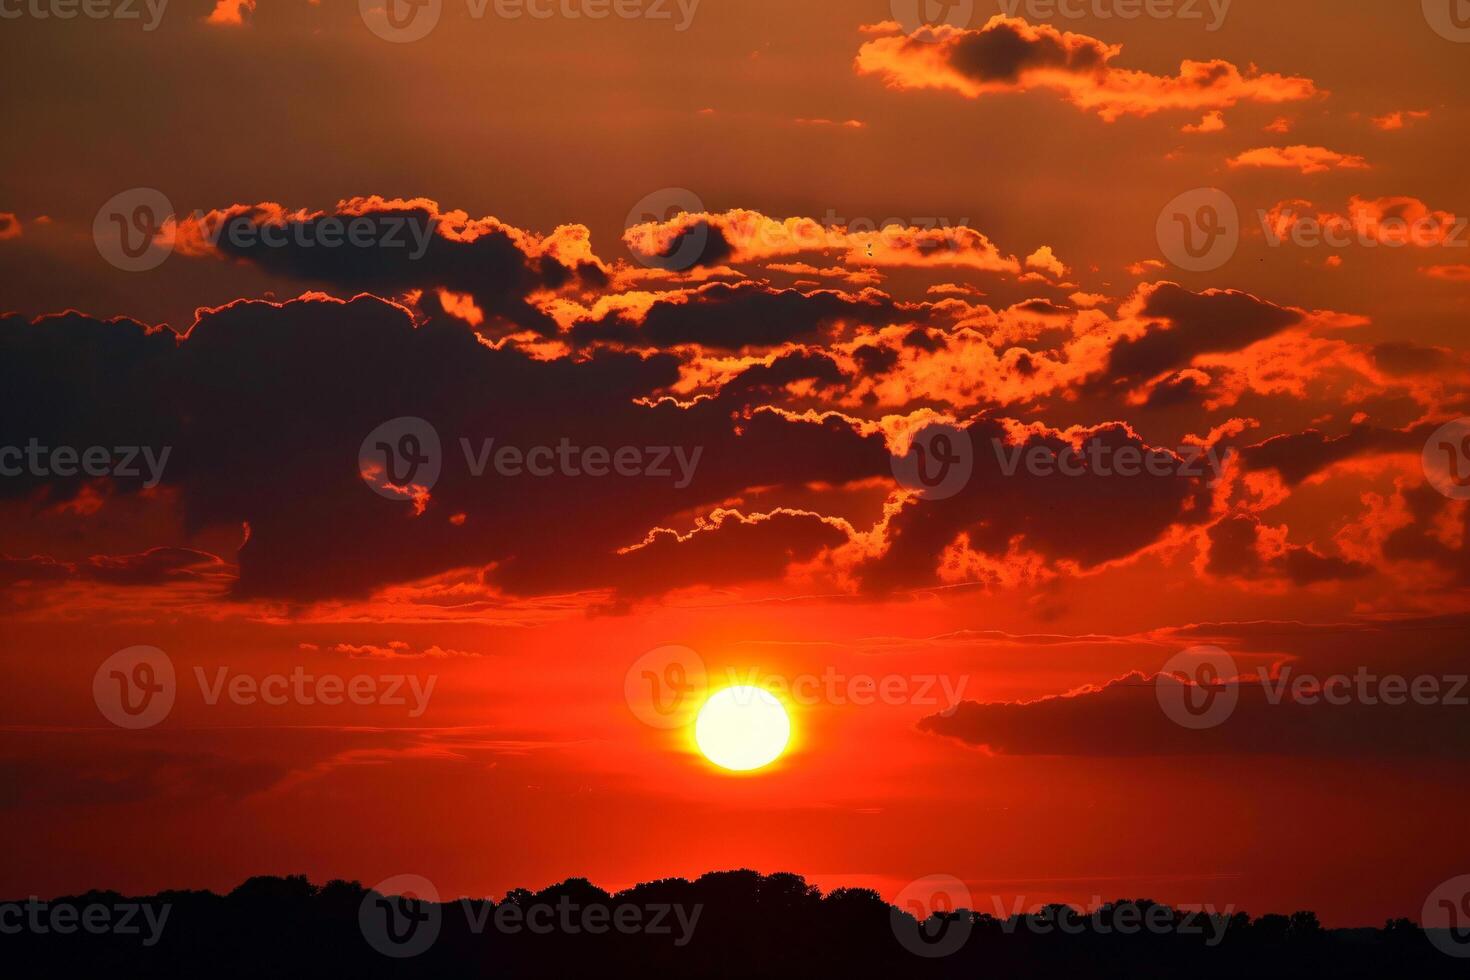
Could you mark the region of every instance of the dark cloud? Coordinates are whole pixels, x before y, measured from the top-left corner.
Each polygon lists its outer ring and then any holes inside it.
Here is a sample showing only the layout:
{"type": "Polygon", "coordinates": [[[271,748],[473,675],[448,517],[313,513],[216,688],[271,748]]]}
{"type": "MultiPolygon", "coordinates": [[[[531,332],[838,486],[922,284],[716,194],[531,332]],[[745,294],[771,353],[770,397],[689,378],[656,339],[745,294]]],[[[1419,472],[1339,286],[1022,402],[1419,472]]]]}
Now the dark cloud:
{"type": "Polygon", "coordinates": [[[1356,664],[1382,662],[1386,651],[1391,651],[1394,670],[1405,673],[1464,673],[1465,665],[1464,651],[1470,640],[1470,615],[1459,613],[1434,616],[1384,617],[1357,616],[1320,622],[1285,621],[1272,619],[1244,622],[1210,622],[1186,625],[1162,631],[1159,636],[1173,638],[1183,644],[1213,644],[1230,649],[1240,662],[1276,662],[1289,659],[1303,671],[1325,674],[1354,670],[1356,664]]]}
{"type": "Polygon", "coordinates": [[[1209,389],[1209,379],[1200,372],[1191,371],[1178,373],[1165,378],[1150,389],[1145,404],[1149,410],[1166,410],[1181,406],[1197,404],[1209,389]]]}
{"type": "MultiPolygon", "coordinates": [[[[27,757],[13,738],[0,751],[0,784],[8,788],[0,794],[0,808],[100,807],[164,801],[170,804],[191,803],[213,799],[237,800],[270,787],[286,775],[286,767],[261,761],[222,758],[217,754],[156,749],[130,750],[109,745],[99,749],[94,741],[85,752],[76,744],[54,749],[58,755],[41,760],[27,757]]],[[[49,735],[48,740],[54,745],[61,736],[49,735]]]]}
{"type": "Polygon", "coordinates": [[[1045,299],[1033,299],[1013,305],[1010,310],[1044,316],[1054,316],[1063,317],[1068,315],[1072,312],[1068,307],[1062,306],[1045,299]]]}
{"type": "Polygon", "coordinates": [[[872,344],[866,344],[853,349],[852,354],[863,373],[870,375],[881,375],[893,369],[898,364],[898,353],[895,349],[872,344]]]}
{"type": "Polygon", "coordinates": [[[815,340],[838,321],[873,322],[895,315],[893,301],[876,294],[852,294],[828,290],[805,292],[789,289],[776,289],[753,283],[710,283],[685,295],[656,301],[642,318],[622,311],[612,312],[598,320],[576,323],[570,332],[578,343],[612,341],[626,344],[662,347],[695,344],[708,348],[731,351],[815,340]]]}
{"type": "Polygon", "coordinates": [[[606,270],[594,260],[567,263],[532,245],[532,236],[489,219],[478,222],[451,224],[432,202],[383,202],[340,207],[333,212],[302,217],[286,216],[260,205],[215,218],[214,245],[221,254],[250,261],[268,272],[310,283],[388,295],[415,289],[428,290],[440,288],[471,295],[486,315],[549,335],[558,331],[555,322],[525,298],[536,291],[574,286],[599,287],[607,284],[606,270]]]}
{"type": "MultiPolygon", "coordinates": [[[[169,329],[154,329],[127,318],[103,321],[72,312],[30,321],[14,315],[0,317],[0,434],[0,446],[26,447],[33,436],[41,448],[71,447],[75,449],[153,446],[156,450],[169,444],[155,422],[179,408],[169,399],[167,379],[179,337],[169,329]]],[[[68,499],[83,485],[77,480],[51,480],[22,465],[24,472],[0,480],[0,498],[26,498],[43,491],[51,500],[68,499]]],[[[140,465],[138,476],[114,476],[114,489],[128,494],[141,489],[147,477],[140,465]]]]}
{"type": "Polygon", "coordinates": [[[773,392],[795,382],[810,381],[821,387],[839,386],[850,380],[832,357],[818,351],[802,348],[789,351],[773,359],[770,364],[757,364],[744,370],[720,389],[720,399],[726,401],[745,397],[757,392],[773,392]]]}
{"type": "Polygon", "coordinates": [[[715,266],[727,262],[734,254],[734,249],[721,227],[706,220],[698,220],[678,234],[671,237],[667,245],[660,250],[650,254],[638,253],[639,260],[652,267],[678,272],[686,271],[693,268],[715,266]]]}
{"type": "Polygon", "coordinates": [[[845,530],[813,513],[779,511],[758,519],[746,519],[737,514],[723,515],[720,522],[697,530],[681,540],[674,531],[656,531],[637,549],[617,557],[617,577],[624,594],[656,594],[696,584],[719,585],[772,578],[779,575],[790,563],[810,560],[823,548],[835,548],[849,540],[845,530]]]}
{"type": "Polygon", "coordinates": [[[1133,384],[1188,365],[1197,355],[1239,350],[1303,321],[1300,311],[1280,307],[1243,292],[1231,290],[1210,290],[1197,294],[1173,283],[1165,282],[1144,290],[1144,301],[1137,315],[1140,319],[1157,321],[1143,336],[1118,342],[1111,351],[1108,379],[1133,384]]]}
{"type": "Polygon", "coordinates": [[[1413,518],[1412,522],[1389,533],[1383,543],[1383,556],[1390,560],[1425,562],[1451,573],[1455,584],[1470,584],[1470,549],[1463,544],[1448,544],[1442,535],[1434,532],[1444,515],[1450,518],[1449,525],[1459,530],[1460,542],[1470,541],[1470,509],[1463,502],[1448,500],[1431,486],[1422,485],[1402,492],[1404,502],[1413,518]]]}
{"type": "MultiPolygon", "coordinates": [[[[23,444],[28,437],[86,445],[101,439],[174,447],[162,485],[177,492],[186,531],[249,527],[238,555],[237,595],[305,599],[345,596],[458,568],[484,567],[488,584],[515,593],[619,587],[625,569],[642,591],[661,578],[647,567],[651,555],[677,555],[678,547],[618,555],[674,515],[714,508],[751,487],[844,483],[888,473],[883,438],[864,434],[838,416],[801,420],[764,408],[753,394],[785,377],[836,377],[822,356],[783,358],[722,397],[683,405],[638,401],[678,379],[677,359],[607,351],[551,361],[489,346],[458,321],[439,317],[420,325],[400,306],[365,296],[349,302],[304,299],[281,305],[243,301],[205,314],[181,344],[129,322],[103,323],[74,316],[30,324],[14,318],[0,322],[0,346],[8,384],[0,396],[0,444],[23,444]],[[422,509],[378,496],[357,473],[358,446],[381,423],[409,415],[432,423],[442,442],[443,472],[422,509]],[[472,475],[461,439],[479,456],[487,439],[525,451],[536,446],[638,450],[653,475],[595,477],[559,472],[549,477],[472,475]],[[675,449],[696,460],[683,486],[675,449]]],[[[789,553],[767,526],[739,531],[734,525],[711,538],[690,539],[696,549],[734,537],[789,553]]],[[[0,491],[19,497],[61,483],[55,480],[0,484],[0,491]]],[[[145,570],[120,565],[92,571],[124,579],[145,570]]],[[[740,567],[769,571],[781,562],[754,557],[740,567]]],[[[808,540],[834,540],[825,523],[808,540]]],[[[143,562],[157,575],[165,556],[143,562]]],[[[699,584],[697,576],[681,572],[680,584],[699,584]]],[[[778,523],[790,533],[804,518],[778,523]]]]}
{"type": "MultiPolygon", "coordinates": [[[[976,81],[1017,83],[1023,72],[1041,69],[1074,74],[1089,74],[1101,71],[1110,57],[1109,47],[1097,40],[1079,35],[1062,35],[1054,31],[1029,29],[1023,21],[1004,20],[990,23],[982,30],[965,33],[950,51],[950,63],[957,70],[976,81]]],[[[928,42],[920,38],[909,43],[922,44],[928,42]]]]}
{"type": "Polygon", "coordinates": [[[1280,554],[1264,554],[1262,535],[1266,529],[1254,516],[1236,515],[1222,520],[1208,530],[1210,546],[1206,569],[1210,574],[1248,579],[1260,579],[1284,577],[1301,586],[1360,578],[1372,574],[1372,569],[1364,564],[1332,556],[1325,556],[1305,546],[1286,544],[1280,554]]]}
{"type": "MultiPolygon", "coordinates": [[[[1053,456],[1072,448],[1072,443],[1055,435],[1029,434],[1021,444],[1012,444],[1004,426],[992,419],[977,419],[965,426],[973,449],[974,473],[961,491],[948,499],[911,501],[889,522],[889,550],[861,570],[865,584],[880,591],[929,583],[934,578],[941,553],[964,532],[972,548],[993,557],[1004,556],[1014,543],[1053,561],[1069,561],[1086,568],[1126,557],[1155,542],[1173,524],[1198,522],[1208,517],[1208,483],[1215,477],[1200,459],[1189,465],[1171,454],[1171,475],[1106,476],[1091,470],[1077,477],[1031,470],[1023,460],[1037,450],[1053,456]],[[1021,461],[1009,475],[1003,458],[1021,461]]],[[[1168,452],[1152,448],[1121,424],[1109,424],[1086,431],[1082,440],[1114,460],[1121,449],[1142,454],[1168,452]]]]}
{"type": "Polygon", "coordinates": [[[905,347],[924,351],[928,353],[935,353],[945,348],[945,341],[943,332],[917,326],[906,334],[903,341],[905,347]]]}
{"type": "Polygon", "coordinates": [[[1410,452],[1418,453],[1437,426],[1428,424],[1404,430],[1383,429],[1364,424],[1355,426],[1343,436],[1331,437],[1316,429],[1277,436],[1240,450],[1242,461],[1248,470],[1276,469],[1289,485],[1295,485],[1332,465],[1354,457],[1383,453],[1410,452]]]}
{"type": "MultiPolygon", "coordinates": [[[[1154,756],[1288,756],[1326,758],[1430,757],[1440,759],[1463,759],[1470,750],[1470,727],[1464,723],[1466,707],[1448,703],[1420,704],[1406,697],[1406,704],[1372,703],[1354,696],[1345,705],[1294,698],[1288,688],[1274,704],[1275,692],[1255,675],[1232,684],[1239,696],[1234,710],[1217,727],[1192,730],[1176,724],[1161,706],[1158,678],[1134,672],[1101,688],[1028,702],[961,703],[951,711],[926,717],[918,723],[921,731],[952,738],[1003,755],[1132,758],[1154,756]]],[[[1451,697],[1459,681],[1443,678],[1438,680],[1440,695],[1451,697]]],[[[1380,670],[1374,675],[1381,678],[1393,672],[1380,670]]],[[[1458,696],[1470,694],[1463,686],[1458,696]]],[[[1340,699],[1341,687],[1332,690],[1340,699]]]]}
{"type": "Polygon", "coordinates": [[[1388,341],[1374,345],[1370,352],[1376,366],[1385,373],[1401,376],[1438,373],[1452,365],[1455,360],[1451,352],[1443,348],[1420,345],[1410,341],[1388,341]]]}

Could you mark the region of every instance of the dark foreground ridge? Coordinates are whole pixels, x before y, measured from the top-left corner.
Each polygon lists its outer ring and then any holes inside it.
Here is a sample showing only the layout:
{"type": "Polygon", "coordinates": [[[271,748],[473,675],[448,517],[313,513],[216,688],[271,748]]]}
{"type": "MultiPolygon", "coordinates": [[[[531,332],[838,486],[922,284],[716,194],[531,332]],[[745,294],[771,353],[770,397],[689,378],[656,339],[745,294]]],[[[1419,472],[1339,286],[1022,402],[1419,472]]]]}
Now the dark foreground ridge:
{"type": "Polygon", "coordinates": [[[199,891],[172,891],[134,899],[110,892],[0,903],[0,973],[16,978],[83,977],[212,978],[527,977],[730,977],[1041,978],[1470,977],[1470,960],[1447,954],[1470,937],[1443,933],[1432,938],[1409,920],[1390,921],[1381,929],[1324,930],[1311,912],[1258,917],[1177,910],[1146,900],[1114,902],[1092,911],[1053,905],[1029,915],[964,911],[935,914],[922,923],[867,889],[838,889],[825,896],[799,876],[741,870],[650,882],[613,895],[577,878],[538,892],[516,889],[501,900],[421,901],[423,879],[391,878],[380,891],[339,880],[318,887],[302,876],[253,878],[225,896],[199,891]]]}

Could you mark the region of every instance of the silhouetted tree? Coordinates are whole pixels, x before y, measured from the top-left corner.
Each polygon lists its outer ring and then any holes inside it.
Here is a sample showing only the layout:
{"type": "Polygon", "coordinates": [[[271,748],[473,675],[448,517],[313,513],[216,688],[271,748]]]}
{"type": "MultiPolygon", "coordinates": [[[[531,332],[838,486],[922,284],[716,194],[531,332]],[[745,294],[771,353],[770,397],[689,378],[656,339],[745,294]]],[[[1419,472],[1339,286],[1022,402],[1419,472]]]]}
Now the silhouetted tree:
{"type": "Polygon", "coordinates": [[[412,958],[391,958],[373,947],[363,927],[380,909],[366,902],[398,899],[374,894],[357,882],[335,880],[318,887],[302,876],[251,878],[226,895],[178,890],[136,899],[102,891],[51,901],[49,907],[145,903],[170,905],[168,921],[155,946],[134,935],[21,931],[0,936],[0,970],[20,978],[82,977],[217,978],[385,978],[712,977],[966,978],[1176,978],[1235,980],[1244,977],[1441,978],[1470,976],[1470,962],[1437,951],[1416,923],[1396,918],[1380,929],[1325,930],[1310,910],[1284,915],[1209,917],[1142,900],[1113,902],[1085,912],[1060,904],[1004,919],[963,908],[931,916],[925,927],[959,929],[964,940],[950,956],[920,957],[899,936],[920,926],[907,911],[893,909],[870,889],[840,888],[825,896],[799,875],[738,870],[643,883],[613,895],[578,877],[541,890],[513,889],[499,902],[482,899],[402,906],[435,922],[433,942],[412,958]],[[683,907],[685,923],[666,917],[663,932],[597,927],[614,921],[618,907],[647,909],[683,907]],[[534,909],[553,910],[551,930],[500,927],[497,912],[516,922],[534,909]],[[561,915],[573,914],[574,928],[565,928],[561,915]]]}

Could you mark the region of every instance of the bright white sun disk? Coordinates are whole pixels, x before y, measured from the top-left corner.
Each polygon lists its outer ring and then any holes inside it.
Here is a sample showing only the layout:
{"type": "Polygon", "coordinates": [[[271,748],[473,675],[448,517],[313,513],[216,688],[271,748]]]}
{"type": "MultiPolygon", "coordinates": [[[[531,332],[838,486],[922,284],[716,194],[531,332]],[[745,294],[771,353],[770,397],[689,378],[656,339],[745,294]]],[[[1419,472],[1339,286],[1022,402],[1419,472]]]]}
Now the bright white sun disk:
{"type": "Polygon", "coordinates": [[[700,710],[695,725],[695,740],[701,752],[713,763],[728,770],[746,772],[766,766],[780,756],[789,741],[791,730],[790,720],[780,701],[768,691],[752,686],[734,686],[722,690],[711,696],[700,710]]]}

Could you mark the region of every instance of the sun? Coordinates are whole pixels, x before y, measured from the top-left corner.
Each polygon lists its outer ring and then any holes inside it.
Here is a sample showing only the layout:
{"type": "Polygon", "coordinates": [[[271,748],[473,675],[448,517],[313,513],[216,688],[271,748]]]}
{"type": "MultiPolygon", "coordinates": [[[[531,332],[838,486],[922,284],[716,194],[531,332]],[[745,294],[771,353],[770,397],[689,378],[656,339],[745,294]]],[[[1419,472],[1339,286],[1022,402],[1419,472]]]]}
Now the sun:
{"type": "Polygon", "coordinates": [[[791,733],[790,719],[782,704],[772,693],[760,688],[748,686],[732,686],[721,690],[710,696],[700,710],[695,723],[694,736],[698,748],[709,761],[722,768],[737,772],[747,772],[761,768],[775,761],[787,747],[791,733]]]}

